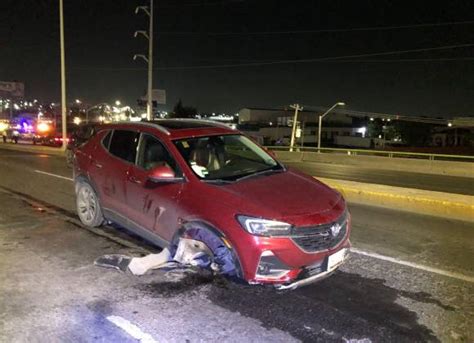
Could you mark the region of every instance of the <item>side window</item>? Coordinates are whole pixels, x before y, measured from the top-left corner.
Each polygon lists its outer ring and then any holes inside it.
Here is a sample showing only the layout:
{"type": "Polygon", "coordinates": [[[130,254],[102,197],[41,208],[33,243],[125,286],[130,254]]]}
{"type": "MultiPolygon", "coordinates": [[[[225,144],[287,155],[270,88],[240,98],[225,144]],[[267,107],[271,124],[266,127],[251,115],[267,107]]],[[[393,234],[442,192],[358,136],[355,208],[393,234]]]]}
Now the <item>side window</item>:
{"type": "Polygon", "coordinates": [[[112,136],[109,147],[109,152],[113,155],[122,159],[129,162],[134,163],[135,161],[137,149],[139,134],[140,133],[132,131],[124,130],[114,130],[112,136]]]}
{"type": "Polygon", "coordinates": [[[142,138],[140,142],[139,153],[137,161],[137,165],[142,168],[146,170],[150,170],[159,166],[167,166],[174,170],[174,171],[177,176],[181,176],[181,173],[174,159],[160,141],[154,137],[150,135],[146,134],[142,134],[142,138]]]}
{"type": "Polygon", "coordinates": [[[108,150],[109,148],[110,143],[112,135],[112,132],[114,131],[109,131],[107,135],[103,138],[102,143],[104,147],[108,150]]]}

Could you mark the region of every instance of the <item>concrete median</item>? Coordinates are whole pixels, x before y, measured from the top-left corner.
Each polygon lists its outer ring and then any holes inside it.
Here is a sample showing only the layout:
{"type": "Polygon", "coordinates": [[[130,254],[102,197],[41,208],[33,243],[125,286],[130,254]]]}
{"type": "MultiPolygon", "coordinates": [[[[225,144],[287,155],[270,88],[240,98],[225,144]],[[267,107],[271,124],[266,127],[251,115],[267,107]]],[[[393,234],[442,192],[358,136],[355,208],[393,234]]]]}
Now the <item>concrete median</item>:
{"type": "Polygon", "coordinates": [[[437,216],[447,218],[474,222],[474,196],[447,193],[407,188],[365,183],[323,178],[316,178],[342,193],[348,202],[358,203],[373,206],[378,206],[407,211],[422,214],[437,216]]]}

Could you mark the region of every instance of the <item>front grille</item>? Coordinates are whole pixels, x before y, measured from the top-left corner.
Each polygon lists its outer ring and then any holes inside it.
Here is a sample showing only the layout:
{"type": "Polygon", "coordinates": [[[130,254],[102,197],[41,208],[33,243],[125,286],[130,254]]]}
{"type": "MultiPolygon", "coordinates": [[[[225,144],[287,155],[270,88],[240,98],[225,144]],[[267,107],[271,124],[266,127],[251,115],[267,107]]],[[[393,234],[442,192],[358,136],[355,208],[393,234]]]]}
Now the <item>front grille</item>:
{"type": "Polygon", "coordinates": [[[333,248],[339,244],[343,240],[346,235],[347,229],[347,216],[343,215],[339,220],[332,223],[309,227],[297,227],[293,229],[292,239],[302,250],[312,253],[333,248]],[[331,228],[338,223],[341,227],[339,233],[334,236],[331,228]]]}

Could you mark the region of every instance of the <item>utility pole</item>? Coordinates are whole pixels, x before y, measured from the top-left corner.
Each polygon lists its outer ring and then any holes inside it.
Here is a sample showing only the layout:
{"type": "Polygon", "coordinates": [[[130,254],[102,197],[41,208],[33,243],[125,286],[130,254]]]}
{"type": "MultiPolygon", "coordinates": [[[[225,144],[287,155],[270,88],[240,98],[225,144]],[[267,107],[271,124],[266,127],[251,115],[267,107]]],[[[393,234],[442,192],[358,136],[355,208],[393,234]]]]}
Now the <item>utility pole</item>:
{"type": "Polygon", "coordinates": [[[305,121],[303,121],[301,132],[301,147],[305,146],[304,145],[304,139],[305,125],[305,121]]]}
{"type": "Polygon", "coordinates": [[[294,145],[295,141],[295,136],[296,128],[297,124],[298,112],[299,111],[303,110],[303,106],[302,108],[299,104],[292,104],[294,105],[290,105],[290,108],[294,109],[295,111],[293,122],[293,126],[292,131],[290,146],[290,152],[294,151],[293,150],[294,145]]]}
{"type": "Polygon", "coordinates": [[[66,118],[67,113],[66,106],[67,108],[66,91],[66,85],[65,62],[65,55],[64,32],[64,21],[63,0],[59,0],[60,22],[60,48],[61,70],[61,107],[62,129],[62,136],[63,140],[62,145],[62,150],[65,151],[67,146],[67,125],[66,127],[67,116],[66,118]]]}
{"type": "Polygon", "coordinates": [[[153,6],[154,0],[150,0],[150,4],[149,7],[145,6],[138,6],[135,11],[136,15],[142,10],[148,15],[149,19],[149,28],[148,33],[143,30],[135,32],[134,36],[136,37],[140,34],[145,37],[148,41],[148,57],[142,54],[136,54],[133,59],[141,58],[147,62],[148,66],[148,73],[147,96],[147,120],[153,120],[153,101],[152,97],[153,83],[153,6]]]}
{"type": "Polygon", "coordinates": [[[345,103],[343,102],[338,102],[331,107],[323,114],[319,116],[318,134],[318,138],[317,143],[318,141],[317,149],[318,147],[318,153],[320,152],[321,144],[321,137],[322,123],[322,119],[327,115],[335,108],[338,106],[345,106],[345,103]]]}

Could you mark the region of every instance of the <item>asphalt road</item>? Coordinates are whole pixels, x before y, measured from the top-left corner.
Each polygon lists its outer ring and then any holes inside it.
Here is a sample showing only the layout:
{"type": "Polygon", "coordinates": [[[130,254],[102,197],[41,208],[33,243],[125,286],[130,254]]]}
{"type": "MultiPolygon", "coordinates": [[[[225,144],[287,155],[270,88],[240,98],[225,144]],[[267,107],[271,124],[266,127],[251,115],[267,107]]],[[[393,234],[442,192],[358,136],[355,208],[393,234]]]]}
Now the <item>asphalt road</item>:
{"type": "MultiPolygon", "coordinates": [[[[314,162],[284,162],[288,166],[293,167],[313,176],[336,179],[386,185],[451,193],[470,195],[474,195],[474,178],[429,174],[415,173],[393,170],[387,170],[364,168],[359,166],[334,164],[314,162]]],[[[474,173],[474,164],[472,164],[473,171],[474,173]]]]}
{"type": "Polygon", "coordinates": [[[61,157],[0,150],[0,318],[0,341],[133,342],[133,334],[160,342],[236,341],[283,342],[301,341],[370,342],[474,341],[474,228],[468,223],[372,207],[350,205],[354,226],[352,240],[356,251],[338,273],[326,280],[292,292],[278,293],[271,289],[238,285],[206,275],[188,272],[180,275],[156,271],[141,278],[94,266],[94,259],[106,253],[121,253],[135,256],[156,250],[144,242],[122,231],[107,227],[95,230],[88,230],[79,225],[74,215],[74,199],[70,172],[61,157]]]}

